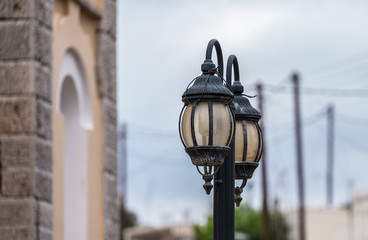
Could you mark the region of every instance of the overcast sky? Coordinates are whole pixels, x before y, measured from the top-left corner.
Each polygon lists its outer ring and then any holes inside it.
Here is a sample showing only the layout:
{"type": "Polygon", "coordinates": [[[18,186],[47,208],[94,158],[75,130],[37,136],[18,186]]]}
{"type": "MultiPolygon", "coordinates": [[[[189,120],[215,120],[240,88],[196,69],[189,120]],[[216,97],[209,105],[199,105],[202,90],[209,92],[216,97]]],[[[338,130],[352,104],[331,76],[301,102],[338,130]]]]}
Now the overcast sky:
{"type": "MultiPolygon", "coordinates": [[[[325,174],[326,170],[326,108],[329,103],[334,104],[336,110],[335,159],[335,188],[334,201],[337,208],[349,198],[348,181],[354,182],[354,191],[368,190],[368,180],[366,174],[368,167],[368,112],[367,108],[368,96],[368,61],[368,1],[289,1],[191,0],[161,1],[143,0],[138,1],[118,0],[118,112],[119,124],[126,122],[128,126],[127,151],[128,162],[127,173],[128,183],[127,206],[137,214],[141,224],[158,226],[171,223],[202,222],[211,211],[212,197],[205,194],[201,177],[185,152],[178,135],[178,118],[182,107],[181,96],[189,82],[195,77],[201,74],[200,67],[204,59],[208,41],[213,38],[218,39],[222,47],[225,61],[230,54],[235,54],[239,62],[241,80],[248,94],[256,94],[254,85],[261,80],[265,85],[265,110],[264,114],[268,157],[268,180],[271,199],[278,197],[283,210],[290,211],[297,207],[296,169],[293,106],[290,84],[291,71],[299,71],[302,81],[302,107],[306,201],[308,207],[317,208],[324,207],[326,200],[325,174]],[[310,90],[306,88],[346,89],[342,94],[329,90],[310,90]]],[[[243,196],[244,200],[256,207],[262,205],[260,167],[255,173],[243,196]]],[[[258,99],[252,99],[252,103],[256,108],[258,99]]]]}

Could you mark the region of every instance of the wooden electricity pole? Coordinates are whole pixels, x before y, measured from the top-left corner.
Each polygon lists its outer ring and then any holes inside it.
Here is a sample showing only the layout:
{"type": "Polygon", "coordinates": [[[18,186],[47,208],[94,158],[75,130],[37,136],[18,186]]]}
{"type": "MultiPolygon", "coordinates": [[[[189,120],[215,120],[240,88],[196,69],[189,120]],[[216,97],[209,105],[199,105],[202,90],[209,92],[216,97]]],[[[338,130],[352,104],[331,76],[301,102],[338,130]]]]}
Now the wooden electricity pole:
{"type": "Polygon", "coordinates": [[[328,145],[327,158],[327,206],[330,207],[333,205],[333,178],[334,158],[334,107],[331,103],[328,107],[327,112],[327,147],[328,145]]]}
{"type": "MultiPolygon", "coordinates": [[[[262,218],[263,236],[263,240],[269,240],[271,239],[270,228],[270,222],[268,206],[267,181],[267,173],[266,169],[267,165],[266,158],[266,145],[264,140],[263,143],[263,152],[261,161],[262,175],[263,198],[263,208],[262,212],[263,216],[262,218]]],[[[260,122],[260,126],[262,130],[263,135],[263,139],[265,139],[265,132],[264,119],[265,115],[263,109],[263,105],[264,101],[263,96],[263,87],[261,83],[259,83],[258,85],[257,83],[258,101],[258,108],[261,113],[263,117],[263,118],[260,122]]]]}
{"type": "Polygon", "coordinates": [[[292,77],[294,88],[294,95],[295,125],[296,139],[297,161],[297,168],[298,184],[299,206],[299,240],[306,240],[305,225],[305,214],[304,191],[304,181],[302,151],[302,138],[301,125],[300,102],[299,81],[299,77],[297,73],[294,73],[292,77]]]}

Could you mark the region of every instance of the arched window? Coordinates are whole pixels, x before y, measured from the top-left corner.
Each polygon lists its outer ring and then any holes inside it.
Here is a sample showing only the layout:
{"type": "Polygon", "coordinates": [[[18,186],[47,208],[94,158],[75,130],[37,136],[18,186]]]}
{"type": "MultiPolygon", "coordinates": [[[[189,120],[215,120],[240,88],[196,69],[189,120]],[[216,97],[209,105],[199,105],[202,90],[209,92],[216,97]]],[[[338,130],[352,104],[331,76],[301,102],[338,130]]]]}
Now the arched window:
{"type": "Polygon", "coordinates": [[[61,64],[58,82],[57,103],[58,110],[63,114],[64,118],[64,176],[64,240],[87,240],[87,210],[88,204],[87,167],[87,130],[93,128],[89,94],[86,78],[83,66],[76,52],[72,50],[68,50],[64,56],[61,64]]]}

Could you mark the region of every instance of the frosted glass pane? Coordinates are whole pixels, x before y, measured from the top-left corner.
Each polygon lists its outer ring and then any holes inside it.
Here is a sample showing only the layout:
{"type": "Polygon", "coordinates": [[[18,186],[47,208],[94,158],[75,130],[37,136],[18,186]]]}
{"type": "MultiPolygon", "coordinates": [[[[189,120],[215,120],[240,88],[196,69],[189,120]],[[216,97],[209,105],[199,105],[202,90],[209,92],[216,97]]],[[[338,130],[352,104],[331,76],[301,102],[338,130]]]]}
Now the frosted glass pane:
{"type": "Polygon", "coordinates": [[[235,162],[241,162],[243,157],[244,143],[244,133],[243,128],[242,121],[236,121],[236,126],[235,137],[234,142],[235,140],[235,162]]]}
{"type": "Polygon", "coordinates": [[[195,110],[194,121],[194,125],[196,140],[198,145],[200,146],[204,145],[208,145],[209,141],[209,118],[208,103],[206,102],[202,102],[198,104],[197,105],[195,110]]]}
{"type": "Polygon", "coordinates": [[[229,113],[230,119],[232,126],[232,132],[230,134],[230,141],[228,145],[232,144],[231,143],[231,140],[235,141],[233,138],[235,134],[235,121],[233,116],[230,112],[229,110],[229,113]]]}
{"type": "Polygon", "coordinates": [[[252,121],[246,121],[247,135],[247,162],[253,162],[256,160],[256,156],[257,156],[259,142],[258,141],[258,134],[256,126],[254,122],[252,121]]]}
{"type": "Polygon", "coordinates": [[[186,147],[190,147],[194,146],[191,133],[191,118],[192,104],[189,104],[184,111],[181,121],[181,132],[183,140],[186,146],[186,147]]]}
{"type": "MultiPolygon", "coordinates": [[[[225,146],[231,134],[235,134],[232,131],[230,134],[230,124],[233,120],[232,116],[229,113],[228,106],[223,103],[217,103],[212,103],[213,115],[213,145],[218,146],[225,146]]],[[[194,130],[196,141],[198,146],[205,146],[209,144],[209,111],[208,102],[201,102],[196,105],[194,116],[194,130]]],[[[194,146],[191,130],[191,113],[193,108],[193,104],[189,104],[183,111],[183,115],[181,121],[181,132],[184,143],[186,147],[194,146]]],[[[234,122],[233,125],[233,131],[234,129],[234,122]]]]}
{"type": "Polygon", "coordinates": [[[261,154],[263,147],[263,137],[261,133],[260,135],[260,154],[259,152],[260,156],[259,154],[257,161],[259,161],[261,156],[261,154]]]}
{"type": "Polygon", "coordinates": [[[213,144],[219,146],[226,146],[227,140],[228,140],[231,133],[230,132],[230,124],[232,119],[230,119],[229,113],[228,106],[223,103],[213,103],[213,129],[214,131],[213,144]]]}

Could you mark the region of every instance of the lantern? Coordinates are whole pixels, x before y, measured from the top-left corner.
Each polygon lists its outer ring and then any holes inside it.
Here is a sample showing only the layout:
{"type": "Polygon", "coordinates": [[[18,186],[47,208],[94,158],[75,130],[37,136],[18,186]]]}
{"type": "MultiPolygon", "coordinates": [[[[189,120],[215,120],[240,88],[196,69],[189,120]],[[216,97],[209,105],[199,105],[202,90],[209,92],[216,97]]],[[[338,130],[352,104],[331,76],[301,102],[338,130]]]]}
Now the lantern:
{"type": "Polygon", "coordinates": [[[242,180],[241,186],[235,186],[235,201],[238,207],[242,200],[241,195],[248,179],[252,177],[254,170],[258,167],[260,158],[262,154],[263,142],[261,130],[258,122],[262,116],[259,111],[252,107],[247,97],[243,93],[244,88],[240,82],[239,77],[238,61],[235,55],[230,55],[227,67],[227,81],[231,83],[231,72],[233,66],[234,68],[235,82],[231,85],[234,93],[234,101],[230,104],[234,113],[236,121],[236,129],[234,141],[235,143],[235,180],[242,180]]]}
{"type": "Polygon", "coordinates": [[[233,94],[229,87],[225,86],[221,73],[218,72],[216,67],[210,58],[210,54],[214,45],[216,46],[218,63],[222,65],[222,54],[219,54],[220,44],[215,40],[211,40],[207,49],[206,59],[201,67],[202,75],[195,78],[182,95],[182,99],[184,106],[180,115],[179,126],[180,137],[185,147],[185,150],[190,157],[193,164],[197,167],[198,171],[203,177],[205,183],[203,186],[207,194],[209,194],[213,186],[211,182],[218,169],[222,164],[227,154],[230,150],[230,144],[234,136],[235,124],[235,120],[229,105],[233,98],[233,94]],[[204,168],[202,172],[200,168],[204,168]]]}

